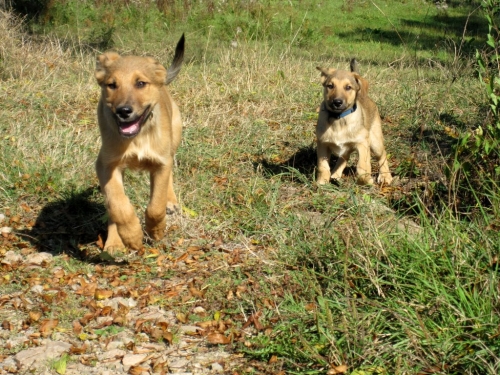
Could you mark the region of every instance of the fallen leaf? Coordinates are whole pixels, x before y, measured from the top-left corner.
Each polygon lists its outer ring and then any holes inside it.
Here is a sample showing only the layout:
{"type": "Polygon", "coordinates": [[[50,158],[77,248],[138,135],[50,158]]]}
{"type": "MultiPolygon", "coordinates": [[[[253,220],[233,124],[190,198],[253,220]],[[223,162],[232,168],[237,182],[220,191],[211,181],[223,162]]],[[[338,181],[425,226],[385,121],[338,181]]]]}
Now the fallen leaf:
{"type": "Polygon", "coordinates": [[[87,350],[87,345],[85,344],[81,345],[83,346],[78,347],[74,345],[70,348],[70,354],[79,355],[84,354],[87,350]]]}
{"type": "Polygon", "coordinates": [[[46,319],[41,322],[40,328],[40,332],[42,336],[42,337],[46,337],[50,335],[59,322],[58,319],[46,319]]]}
{"type": "Polygon", "coordinates": [[[67,355],[64,355],[56,361],[54,362],[53,367],[58,374],[63,375],[66,373],[67,363],[67,355]]]}
{"type": "Polygon", "coordinates": [[[272,355],[268,362],[269,364],[276,363],[278,361],[278,357],[276,355],[272,355]]]}
{"type": "Polygon", "coordinates": [[[168,345],[172,345],[173,338],[173,334],[170,332],[166,331],[163,334],[163,338],[170,344],[168,345]]]}
{"type": "Polygon", "coordinates": [[[33,311],[33,310],[29,312],[29,318],[31,322],[36,322],[41,318],[42,314],[42,312],[38,311],[33,311]]]}
{"type": "Polygon", "coordinates": [[[186,251],[185,253],[181,255],[181,256],[176,259],[174,263],[177,263],[183,261],[187,258],[189,254],[186,251]]]}
{"type": "Polygon", "coordinates": [[[204,297],[204,293],[198,289],[194,286],[194,283],[190,283],[188,288],[190,295],[196,298],[202,298],[204,297]]]}
{"type": "Polygon", "coordinates": [[[104,242],[100,234],[98,234],[98,238],[96,242],[97,247],[102,250],[103,248],[104,250],[104,242]]]}
{"type": "Polygon", "coordinates": [[[347,367],[344,363],[344,365],[336,366],[331,366],[327,373],[327,375],[345,374],[343,373],[347,372],[347,367]]]}
{"type": "Polygon", "coordinates": [[[94,296],[94,297],[96,300],[100,300],[107,299],[113,296],[113,292],[112,290],[100,289],[96,289],[94,296]]]}
{"type": "Polygon", "coordinates": [[[184,323],[184,324],[188,322],[188,320],[186,314],[181,313],[177,313],[176,316],[177,320],[182,323],[184,323]]]}
{"type": "Polygon", "coordinates": [[[129,369],[129,374],[134,375],[140,375],[144,373],[150,374],[149,373],[149,368],[144,367],[140,366],[134,366],[129,369]]]}
{"type": "Polygon", "coordinates": [[[212,333],[206,336],[209,343],[214,344],[221,344],[225,345],[230,343],[231,342],[231,338],[227,337],[220,333],[212,333]]]}

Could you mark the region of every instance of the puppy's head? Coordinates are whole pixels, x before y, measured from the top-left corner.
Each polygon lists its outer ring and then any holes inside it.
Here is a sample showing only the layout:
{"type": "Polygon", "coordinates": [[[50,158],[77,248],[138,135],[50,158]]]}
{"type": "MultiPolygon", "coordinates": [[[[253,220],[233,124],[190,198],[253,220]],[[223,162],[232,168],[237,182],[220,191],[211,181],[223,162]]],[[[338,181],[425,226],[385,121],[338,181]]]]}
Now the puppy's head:
{"type": "Polygon", "coordinates": [[[145,124],[153,108],[160,99],[160,89],[166,84],[167,70],[155,59],[147,57],[127,56],[123,57],[114,52],[109,52],[98,56],[96,65],[95,76],[102,90],[102,99],[113,114],[119,132],[123,137],[130,138],[136,136],[145,124]]]}
{"type": "Polygon", "coordinates": [[[365,81],[356,73],[339,70],[316,67],[321,73],[321,81],[323,88],[324,101],[327,108],[331,112],[339,114],[353,107],[356,102],[356,98],[360,92],[364,92],[365,81]]]}

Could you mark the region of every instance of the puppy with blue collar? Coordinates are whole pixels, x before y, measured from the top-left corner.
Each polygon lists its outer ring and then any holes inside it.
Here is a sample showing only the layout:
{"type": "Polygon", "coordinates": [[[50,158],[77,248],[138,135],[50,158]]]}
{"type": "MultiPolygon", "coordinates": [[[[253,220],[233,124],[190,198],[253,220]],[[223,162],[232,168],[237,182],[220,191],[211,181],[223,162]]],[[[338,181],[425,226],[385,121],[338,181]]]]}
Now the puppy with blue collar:
{"type": "Polygon", "coordinates": [[[352,59],[350,72],[331,68],[327,69],[316,67],[321,73],[321,82],[323,86],[323,95],[324,99],[321,105],[316,129],[317,147],[317,181],[319,185],[329,183],[331,179],[337,180],[341,178],[350,156],[356,150],[358,154],[358,162],[356,168],[357,182],[362,185],[373,184],[371,169],[371,154],[373,153],[379,165],[379,174],[377,180],[379,184],[388,185],[393,181],[389,168],[385,149],[380,116],[376,105],[368,96],[368,82],[356,72],[356,61],[352,59]],[[330,157],[332,153],[339,157],[332,171],[330,168],[330,157]]]}

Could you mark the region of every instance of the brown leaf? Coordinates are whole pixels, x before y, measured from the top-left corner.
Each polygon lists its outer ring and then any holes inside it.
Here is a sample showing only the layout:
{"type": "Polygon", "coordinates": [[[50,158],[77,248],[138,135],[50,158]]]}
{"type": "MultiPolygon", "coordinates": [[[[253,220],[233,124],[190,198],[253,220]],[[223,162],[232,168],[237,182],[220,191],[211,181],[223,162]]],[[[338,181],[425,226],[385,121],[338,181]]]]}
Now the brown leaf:
{"type": "Polygon", "coordinates": [[[163,337],[163,331],[159,328],[153,328],[150,333],[151,337],[155,339],[155,341],[157,341],[161,338],[163,337]]]}
{"type": "Polygon", "coordinates": [[[35,311],[33,310],[29,312],[29,318],[31,322],[38,322],[42,315],[42,312],[40,311],[35,311]]]}
{"type": "Polygon", "coordinates": [[[98,238],[96,242],[95,242],[98,248],[102,250],[104,249],[104,242],[100,234],[98,234],[98,238]]]}
{"type": "Polygon", "coordinates": [[[182,323],[184,324],[188,322],[188,318],[187,318],[186,314],[182,313],[177,313],[176,316],[177,320],[182,323]]]}
{"type": "Polygon", "coordinates": [[[231,343],[231,338],[229,337],[227,337],[220,333],[212,333],[206,336],[209,343],[214,344],[221,344],[225,345],[231,343]]]}
{"type": "Polygon", "coordinates": [[[42,336],[42,337],[46,337],[50,335],[59,322],[58,319],[46,319],[41,322],[40,328],[40,332],[42,336]]]}
{"type": "Polygon", "coordinates": [[[186,252],[183,254],[174,261],[174,263],[177,263],[183,261],[187,258],[189,254],[186,252]]]}
{"type": "Polygon", "coordinates": [[[194,286],[194,283],[190,283],[188,288],[190,295],[196,298],[202,298],[204,297],[204,293],[198,289],[194,286]]]}
{"type": "Polygon", "coordinates": [[[78,347],[74,345],[70,348],[70,354],[79,355],[86,353],[87,349],[87,345],[85,344],[81,345],[83,346],[78,347]]]}
{"type": "Polygon", "coordinates": [[[170,344],[168,345],[172,345],[173,338],[173,334],[170,332],[166,331],[163,334],[163,338],[170,344]]]}
{"type": "Polygon", "coordinates": [[[269,364],[276,363],[278,361],[278,357],[276,355],[272,355],[268,362],[269,364]]]}
{"type": "Polygon", "coordinates": [[[306,305],[305,306],[305,310],[308,311],[315,311],[317,307],[315,303],[310,303],[306,305]]]}
{"type": "Polygon", "coordinates": [[[73,333],[77,335],[80,335],[78,334],[82,333],[83,327],[80,323],[80,322],[76,320],[72,322],[73,329],[73,333]]]}
{"type": "Polygon", "coordinates": [[[327,373],[327,375],[330,375],[343,374],[347,372],[347,365],[343,364],[344,365],[336,366],[331,366],[327,373]]]}
{"type": "Polygon", "coordinates": [[[168,362],[161,358],[157,358],[152,360],[152,370],[153,374],[166,374],[168,369],[167,363],[168,362]]]}
{"type": "Polygon", "coordinates": [[[140,375],[144,373],[150,374],[149,373],[149,368],[144,367],[140,366],[134,366],[129,369],[129,374],[134,375],[140,375]]]}
{"type": "Polygon", "coordinates": [[[211,321],[209,321],[197,322],[196,325],[197,326],[201,328],[206,329],[212,327],[216,327],[217,325],[217,321],[213,320],[211,321]]]}
{"type": "Polygon", "coordinates": [[[96,300],[100,300],[107,299],[113,296],[113,292],[112,290],[102,289],[96,289],[95,292],[94,297],[96,300]]]}

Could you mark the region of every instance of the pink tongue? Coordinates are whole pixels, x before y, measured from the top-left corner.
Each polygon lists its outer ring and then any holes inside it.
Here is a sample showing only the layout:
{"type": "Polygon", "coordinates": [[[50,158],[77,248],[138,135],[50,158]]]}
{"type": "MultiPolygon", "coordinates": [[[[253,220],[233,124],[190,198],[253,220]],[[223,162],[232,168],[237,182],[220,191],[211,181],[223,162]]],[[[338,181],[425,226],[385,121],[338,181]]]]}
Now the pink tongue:
{"type": "Polygon", "coordinates": [[[131,134],[136,133],[139,129],[139,121],[134,121],[136,122],[126,123],[121,123],[120,125],[120,129],[122,133],[127,134],[131,134]]]}

